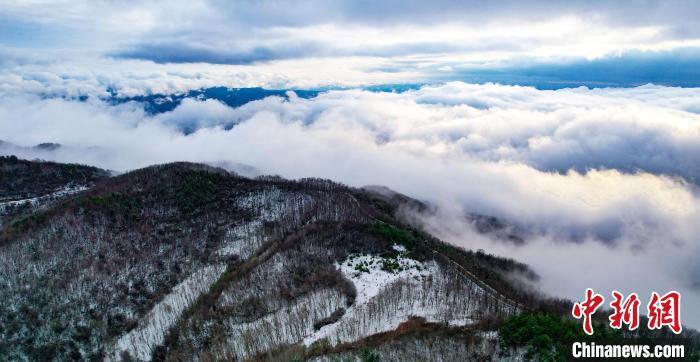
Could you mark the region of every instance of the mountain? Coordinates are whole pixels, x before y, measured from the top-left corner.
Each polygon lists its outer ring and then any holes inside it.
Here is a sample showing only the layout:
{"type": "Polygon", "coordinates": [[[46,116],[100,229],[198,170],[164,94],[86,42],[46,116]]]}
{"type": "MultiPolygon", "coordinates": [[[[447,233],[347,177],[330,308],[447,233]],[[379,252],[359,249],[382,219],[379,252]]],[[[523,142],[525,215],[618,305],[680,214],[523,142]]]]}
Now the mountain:
{"type": "Polygon", "coordinates": [[[91,187],[98,181],[109,177],[109,172],[93,167],[74,164],[63,164],[51,162],[42,162],[22,160],[14,156],[0,156],[0,227],[8,220],[24,215],[32,211],[43,208],[65,197],[91,187]]]}
{"type": "Polygon", "coordinates": [[[467,251],[445,243],[415,228],[403,215],[402,208],[428,208],[420,202],[379,187],[359,189],[320,179],[287,180],[268,176],[248,178],[208,165],[185,163],[157,165],[116,176],[91,167],[1,157],[2,205],[30,198],[38,200],[52,194],[51,202],[33,203],[24,212],[7,214],[0,238],[0,360],[119,360],[196,361],[229,360],[334,360],[341,358],[368,360],[431,360],[436,356],[445,361],[508,359],[524,359],[524,347],[509,349],[502,343],[523,343],[516,316],[542,311],[567,314],[570,304],[546,300],[513,284],[513,273],[529,279],[535,276],[526,265],[480,252],[467,251]]]}
{"type": "Polygon", "coordinates": [[[183,99],[190,98],[201,100],[217,100],[231,107],[239,107],[249,102],[262,99],[271,96],[275,96],[284,98],[288,97],[287,92],[292,91],[300,98],[312,98],[318,95],[320,91],[312,90],[273,90],[261,88],[238,88],[216,87],[209,87],[189,91],[181,93],[167,94],[156,94],[133,96],[126,97],[119,96],[113,91],[111,97],[104,99],[113,104],[117,104],[129,102],[135,102],[142,103],[146,111],[152,114],[167,112],[173,110],[182,103],[183,99]]]}
{"type": "MultiPolygon", "coordinates": [[[[326,91],[344,88],[338,87],[325,87],[314,89],[267,89],[258,87],[246,88],[207,87],[178,93],[162,93],[133,96],[122,96],[112,89],[108,90],[109,96],[102,98],[107,102],[113,104],[120,104],[128,102],[135,102],[143,104],[145,111],[151,114],[157,114],[171,111],[181,104],[183,100],[189,98],[199,100],[217,100],[233,108],[239,107],[249,102],[263,99],[272,96],[288,99],[289,92],[293,92],[297,97],[305,99],[313,98],[326,91]]],[[[363,87],[361,88],[373,92],[392,92],[399,93],[420,88],[422,84],[387,84],[363,87]]],[[[86,98],[79,98],[84,101],[86,98]]]]}

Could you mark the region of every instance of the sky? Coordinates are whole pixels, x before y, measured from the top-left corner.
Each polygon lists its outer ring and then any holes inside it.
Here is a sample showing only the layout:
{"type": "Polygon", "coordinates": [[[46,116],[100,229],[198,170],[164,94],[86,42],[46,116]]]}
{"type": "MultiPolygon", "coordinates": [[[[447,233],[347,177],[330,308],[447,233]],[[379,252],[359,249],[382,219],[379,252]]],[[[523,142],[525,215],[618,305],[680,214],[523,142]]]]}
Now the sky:
{"type": "Polygon", "coordinates": [[[508,1],[330,1],[121,1],[1,0],[0,13],[0,91],[50,87],[51,80],[60,82],[64,88],[55,91],[89,93],[109,87],[126,92],[180,91],[212,84],[239,87],[259,85],[274,88],[306,88],[389,83],[463,81],[475,83],[493,82],[553,88],[576,86],[632,86],[650,83],[675,86],[698,86],[700,82],[700,5],[695,1],[508,1]]]}
{"type": "Polygon", "coordinates": [[[424,227],[445,240],[470,249],[481,249],[528,263],[542,278],[535,288],[548,295],[580,299],[588,286],[609,297],[611,290],[638,293],[644,302],[652,291],[680,290],[684,299],[683,319],[688,325],[700,329],[700,313],[691,306],[700,305],[700,268],[695,258],[700,251],[700,37],[700,3],[693,1],[296,1],[0,1],[0,141],[0,154],[90,164],[120,172],[157,163],[183,160],[216,164],[249,174],[278,174],[288,178],[325,177],[354,186],[383,185],[437,206],[435,214],[414,215],[424,227]],[[155,94],[161,97],[207,87],[224,86],[290,90],[234,107],[213,99],[186,98],[172,110],[153,114],[139,101],[117,102],[113,100],[155,94]],[[526,243],[520,247],[477,234],[464,216],[467,211],[493,215],[526,232],[526,243]],[[401,92],[375,91],[396,84],[412,84],[401,92]],[[319,89],[318,96],[300,97],[292,90],[319,89]],[[42,142],[60,143],[59,149],[32,148],[42,142]]]}

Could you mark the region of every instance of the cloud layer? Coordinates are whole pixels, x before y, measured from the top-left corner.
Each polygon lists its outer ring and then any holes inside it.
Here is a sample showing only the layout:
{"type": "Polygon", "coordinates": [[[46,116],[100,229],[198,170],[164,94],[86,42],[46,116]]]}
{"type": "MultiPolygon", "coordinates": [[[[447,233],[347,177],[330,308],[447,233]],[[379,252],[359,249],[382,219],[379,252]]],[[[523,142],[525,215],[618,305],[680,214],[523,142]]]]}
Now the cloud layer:
{"type": "Polygon", "coordinates": [[[456,82],[399,93],[380,93],[358,90],[330,91],[311,99],[270,97],[234,109],[216,101],[186,100],[174,111],[149,116],[137,102],[111,106],[93,97],[84,102],[19,94],[0,99],[0,133],[8,141],[24,147],[50,141],[65,145],[54,151],[5,147],[0,152],[90,164],[121,171],[156,163],[180,160],[249,164],[263,172],[294,178],[314,176],[330,178],[356,186],[380,184],[439,205],[440,217],[425,219],[426,227],[446,239],[469,248],[482,248],[530,262],[541,275],[544,290],[576,299],[587,286],[642,293],[678,288],[686,299],[685,321],[700,327],[700,316],[689,307],[700,303],[700,271],[692,257],[700,251],[700,195],[698,191],[700,148],[700,89],[649,86],[627,89],[568,89],[545,91],[519,86],[475,85],[456,82]],[[467,210],[496,216],[532,232],[525,247],[510,246],[475,235],[462,217],[467,210]]]}
{"type": "MultiPolygon", "coordinates": [[[[0,70],[20,79],[36,77],[37,67],[46,75],[72,78],[77,69],[104,82],[118,69],[127,80],[136,81],[159,74],[163,83],[184,73],[195,73],[201,78],[225,77],[226,85],[252,81],[315,86],[387,83],[396,81],[429,82],[457,80],[527,84],[548,87],[579,85],[632,86],[651,82],[664,85],[699,86],[700,5],[694,1],[630,1],[570,1],[566,3],[540,0],[487,2],[442,0],[436,1],[297,1],[290,3],[277,1],[235,2],[214,0],[200,1],[87,1],[43,0],[2,4],[0,17],[0,70]],[[112,69],[103,69],[109,63],[117,63],[112,69]],[[263,76],[252,74],[261,71],[263,76]]],[[[0,75],[0,89],[17,81],[0,75]]],[[[184,77],[195,88],[203,82],[184,77]]]]}

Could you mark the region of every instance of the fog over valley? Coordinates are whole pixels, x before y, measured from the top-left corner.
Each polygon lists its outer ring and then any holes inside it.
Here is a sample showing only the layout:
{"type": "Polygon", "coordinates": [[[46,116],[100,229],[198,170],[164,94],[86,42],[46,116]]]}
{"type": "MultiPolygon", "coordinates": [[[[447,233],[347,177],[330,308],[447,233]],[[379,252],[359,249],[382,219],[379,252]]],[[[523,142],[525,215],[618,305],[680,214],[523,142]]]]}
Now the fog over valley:
{"type": "Polygon", "coordinates": [[[94,97],[84,100],[14,96],[0,100],[0,133],[8,136],[0,150],[23,157],[89,164],[120,172],[154,164],[183,160],[225,165],[222,161],[251,166],[255,174],[277,174],[288,178],[323,177],[359,187],[376,183],[436,205],[438,215],[425,215],[425,227],[447,240],[470,249],[482,249],[529,263],[542,277],[539,286],[543,292],[575,298],[586,285],[604,291],[625,288],[642,294],[670,286],[683,291],[686,302],[685,321],[692,324],[698,317],[690,307],[699,295],[700,272],[692,259],[700,246],[697,222],[700,210],[697,182],[700,177],[700,122],[698,89],[647,85],[635,88],[537,90],[529,87],[453,82],[442,85],[429,85],[399,93],[362,90],[329,90],[306,100],[289,91],[286,97],[270,96],[233,108],[215,99],[202,100],[186,98],[172,111],[154,114],[146,113],[141,102],[114,104],[94,97]],[[462,216],[469,211],[495,216],[529,232],[525,245],[513,245],[473,235],[473,227],[462,216]],[[28,147],[45,142],[61,144],[56,148],[28,147]]]}
{"type": "Polygon", "coordinates": [[[0,5],[0,301],[0,360],[209,361],[486,361],[569,360],[576,341],[610,345],[685,344],[688,359],[700,358],[700,101],[700,5],[694,0],[452,1],[387,0],[203,1],[9,0],[0,5]],[[636,304],[612,304],[614,291],[639,298],[639,329],[615,310],[636,304]],[[606,298],[595,313],[594,292],[606,298]],[[665,298],[654,310],[653,292],[665,298]]]}

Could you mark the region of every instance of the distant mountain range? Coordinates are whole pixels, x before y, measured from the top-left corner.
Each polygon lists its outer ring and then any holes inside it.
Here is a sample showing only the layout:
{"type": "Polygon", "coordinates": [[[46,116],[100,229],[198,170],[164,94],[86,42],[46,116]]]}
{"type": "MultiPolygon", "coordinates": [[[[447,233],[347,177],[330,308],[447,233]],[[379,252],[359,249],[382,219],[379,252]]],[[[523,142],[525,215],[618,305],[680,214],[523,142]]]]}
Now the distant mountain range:
{"type": "MultiPolygon", "coordinates": [[[[115,94],[107,100],[115,104],[133,101],[143,103],[146,111],[150,113],[160,113],[170,111],[174,109],[186,98],[191,98],[201,100],[205,100],[212,99],[220,101],[229,106],[234,107],[238,107],[252,101],[258,100],[270,96],[276,96],[287,98],[287,94],[288,90],[270,90],[262,88],[243,88],[209,87],[190,91],[178,94],[157,94],[128,97],[122,97],[115,94]]],[[[300,98],[311,98],[317,96],[320,91],[310,90],[293,90],[300,98]]]]}
{"type": "MultiPolygon", "coordinates": [[[[161,113],[171,111],[181,104],[182,100],[188,98],[200,100],[217,100],[231,107],[239,107],[249,102],[262,99],[271,96],[276,96],[288,99],[288,92],[294,92],[297,97],[308,99],[315,97],[322,92],[337,89],[346,89],[341,87],[336,88],[330,87],[325,87],[314,89],[268,89],[259,87],[239,88],[217,87],[207,87],[179,93],[161,93],[132,96],[124,96],[112,89],[107,89],[108,96],[101,99],[111,104],[120,104],[128,102],[138,102],[143,104],[146,111],[151,114],[161,113]]],[[[402,92],[420,88],[423,84],[415,83],[409,84],[388,84],[360,87],[362,89],[374,92],[402,92]]],[[[77,97],[82,101],[89,99],[87,95],[77,97]]],[[[44,95],[49,99],[53,95],[44,95]]]]}

